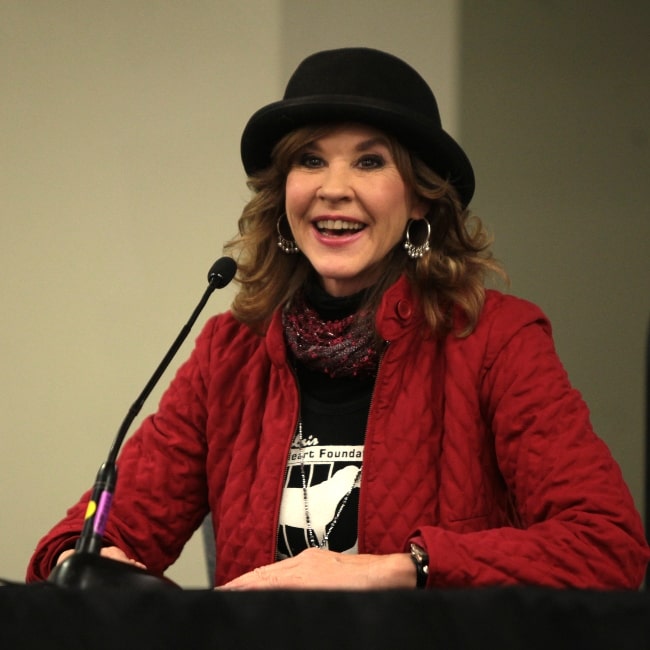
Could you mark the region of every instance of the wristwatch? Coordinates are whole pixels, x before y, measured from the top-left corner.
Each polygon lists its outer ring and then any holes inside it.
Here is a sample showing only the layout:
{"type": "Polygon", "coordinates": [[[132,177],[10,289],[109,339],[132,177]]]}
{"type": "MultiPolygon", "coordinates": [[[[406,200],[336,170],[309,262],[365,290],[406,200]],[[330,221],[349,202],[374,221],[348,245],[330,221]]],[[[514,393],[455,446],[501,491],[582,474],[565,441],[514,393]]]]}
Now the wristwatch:
{"type": "Polygon", "coordinates": [[[425,549],[414,543],[410,543],[410,554],[416,568],[416,585],[418,589],[422,589],[426,586],[429,572],[429,556],[425,549]]]}

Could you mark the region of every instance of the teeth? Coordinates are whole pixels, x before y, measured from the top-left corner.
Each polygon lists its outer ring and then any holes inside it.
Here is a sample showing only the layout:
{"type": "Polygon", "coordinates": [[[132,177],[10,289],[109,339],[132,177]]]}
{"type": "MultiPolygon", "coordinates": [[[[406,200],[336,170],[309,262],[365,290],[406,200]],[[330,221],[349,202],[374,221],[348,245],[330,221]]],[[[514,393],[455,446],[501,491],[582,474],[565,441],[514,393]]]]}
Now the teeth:
{"type": "Polygon", "coordinates": [[[328,219],[319,221],[316,223],[316,227],[320,230],[348,230],[355,231],[360,230],[365,226],[360,223],[337,219],[328,219]]]}

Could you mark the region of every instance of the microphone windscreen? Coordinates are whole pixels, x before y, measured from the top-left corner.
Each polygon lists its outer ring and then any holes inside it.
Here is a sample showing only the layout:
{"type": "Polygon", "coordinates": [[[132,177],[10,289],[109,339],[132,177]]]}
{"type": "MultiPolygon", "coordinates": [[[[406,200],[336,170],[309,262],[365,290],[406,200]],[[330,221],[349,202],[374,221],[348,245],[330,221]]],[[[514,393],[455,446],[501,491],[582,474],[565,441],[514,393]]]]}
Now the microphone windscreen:
{"type": "Polygon", "coordinates": [[[213,264],[208,273],[208,282],[215,285],[216,288],[223,288],[232,280],[236,272],[237,268],[236,262],[230,257],[221,257],[213,264]]]}

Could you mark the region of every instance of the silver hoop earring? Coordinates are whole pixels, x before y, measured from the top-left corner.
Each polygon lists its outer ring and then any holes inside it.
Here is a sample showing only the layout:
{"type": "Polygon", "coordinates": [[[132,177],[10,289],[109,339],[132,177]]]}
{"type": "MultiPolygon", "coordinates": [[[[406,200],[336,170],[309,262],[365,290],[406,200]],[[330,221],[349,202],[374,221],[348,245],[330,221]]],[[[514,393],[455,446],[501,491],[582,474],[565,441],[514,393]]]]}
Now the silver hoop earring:
{"type": "Polygon", "coordinates": [[[298,247],[296,243],[293,239],[289,239],[285,237],[282,233],[281,228],[281,222],[283,218],[286,218],[286,213],[282,213],[279,217],[276,224],[276,228],[278,236],[277,246],[286,254],[296,254],[300,252],[298,247]]]}
{"type": "Polygon", "coordinates": [[[430,250],[431,227],[429,222],[426,218],[417,220],[409,219],[406,229],[405,236],[404,248],[411,259],[420,259],[424,254],[430,250]],[[410,230],[413,224],[424,222],[427,230],[425,239],[423,243],[416,245],[412,243],[410,230]]]}

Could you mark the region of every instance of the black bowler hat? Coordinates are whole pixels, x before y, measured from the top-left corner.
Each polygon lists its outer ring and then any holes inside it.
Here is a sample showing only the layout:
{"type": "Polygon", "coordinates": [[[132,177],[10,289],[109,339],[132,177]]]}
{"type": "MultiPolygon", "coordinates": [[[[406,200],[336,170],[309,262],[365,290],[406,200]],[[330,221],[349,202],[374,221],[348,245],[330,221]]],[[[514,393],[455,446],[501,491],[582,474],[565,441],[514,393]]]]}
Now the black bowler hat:
{"type": "Polygon", "coordinates": [[[285,135],[299,127],[311,124],[350,121],[365,123],[390,133],[425,162],[431,169],[454,185],[464,206],[468,205],[473,195],[475,184],[472,166],[462,148],[443,130],[435,97],[425,81],[412,67],[393,55],[370,48],[344,48],[317,52],[302,61],[289,80],[283,99],[259,109],[248,121],[241,138],[241,155],[246,173],[251,174],[269,166],[272,148],[285,135]]]}

